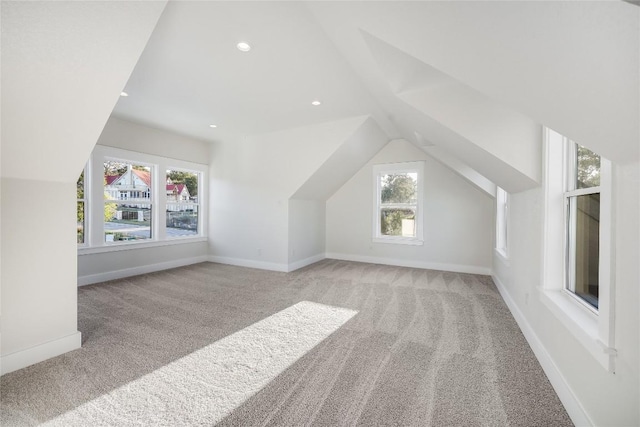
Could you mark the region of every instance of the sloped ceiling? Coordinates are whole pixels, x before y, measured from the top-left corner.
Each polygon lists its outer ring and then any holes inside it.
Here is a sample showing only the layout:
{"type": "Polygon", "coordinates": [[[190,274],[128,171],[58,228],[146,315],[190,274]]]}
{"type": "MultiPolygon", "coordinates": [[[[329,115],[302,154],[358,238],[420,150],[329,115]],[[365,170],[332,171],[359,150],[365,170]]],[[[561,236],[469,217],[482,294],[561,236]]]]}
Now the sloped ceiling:
{"type": "Polygon", "coordinates": [[[163,10],[166,1],[144,2],[57,2],[2,2],[2,176],[43,181],[75,182],[112,111],[116,102],[163,10]]]}
{"type": "MultiPolygon", "coordinates": [[[[503,106],[445,74],[363,31],[362,35],[375,60],[396,97],[432,120],[434,125],[448,129],[455,138],[440,137],[429,139],[432,144],[444,149],[493,181],[499,183],[512,193],[536,186],[540,180],[541,126],[525,116],[503,106]]],[[[425,146],[416,136],[416,143],[425,146]]],[[[413,132],[424,139],[424,134],[413,132]]],[[[416,122],[413,127],[421,127],[416,122]]]]}
{"type": "Polygon", "coordinates": [[[513,192],[536,186],[540,179],[540,127],[546,125],[617,162],[638,161],[639,154],[639,22],[638,7],[620,2],[479,2],[173,2],[168,5],[126,88],[131,96],[119,100],[114,115],[210,141],[222,141],[360,116],[370,116],[389,139],[402,138],[413,142],[481,188],[491,188],[481,179],[475,183],[472,177],[483,177],[513,192]],[[245,54],[234,47],[238,41],[249,41],[253,49],[245,54]],[[323,101],[319,107],[310,106],[314,98],[323,101]]]}
{"type": "MultiPolygon", "coordinates": [[[[329,36],[343,53],[385,110],[396,117],[399,130],[405,137],[410,137],[413,123],[400,122],[398,118],[402,112],[371,55],[367,54],[361,31],[366,32],[510,109],[558,131],[616,162],[624,163],[638,161],[640,154],[640,103],[638,94],[640,86],[640,11],[636,6],[621,2],[478,2],[312,2],[310,8],[329,36]]],[[[423,133],[425,138],[430,139],[429,133],[423,133]]]]}

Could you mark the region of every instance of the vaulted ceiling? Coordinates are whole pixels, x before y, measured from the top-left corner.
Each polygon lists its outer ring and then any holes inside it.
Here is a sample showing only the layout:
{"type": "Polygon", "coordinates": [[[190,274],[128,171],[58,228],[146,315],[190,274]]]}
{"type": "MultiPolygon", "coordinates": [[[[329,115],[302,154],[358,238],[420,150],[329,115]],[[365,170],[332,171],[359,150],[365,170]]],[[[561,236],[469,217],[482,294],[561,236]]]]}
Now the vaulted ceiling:
{"type": "Polygon", "coordinates": [[[389,139],[406,138],[466,177],[481,187],[483,178],[514,192],[533,187],[540,182],[541,129],[544,124],[618,162],[638,161],[640,155],[638,115],[640,7],[622,2],[169,2],[125,89],[130,95],[119,99],[114,115],[213,142],[233,140],[249,135],[314,125],[356,116],[370,116],[389,139]],[[240,52],[235,45],[242,40],[252,45],[249,52],[240,52]],[[321,106],[311,106],[312,100],[321,100],[321,106]]]}

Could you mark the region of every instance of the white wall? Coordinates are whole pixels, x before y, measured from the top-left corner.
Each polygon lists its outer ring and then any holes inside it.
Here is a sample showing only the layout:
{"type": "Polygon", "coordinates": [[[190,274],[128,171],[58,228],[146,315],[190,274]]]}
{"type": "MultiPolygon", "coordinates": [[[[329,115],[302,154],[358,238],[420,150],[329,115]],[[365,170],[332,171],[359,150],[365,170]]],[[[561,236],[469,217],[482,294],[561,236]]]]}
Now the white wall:
{"type": "Polygon", "coordinates": [[[555,367],[549,376],[553,379],[559,379],[573,394],[578,405],[572,405],[570,411],[595,425],[618,426],[640,425],[640,416],[638,412],[640,367],[638,327],[639,323],[638,312],[640,272],[638,268],[640,232],[638,222],[640,216],[639,201],[640,187],[638,183],[640,166],[636,163],[625,166],[618,166],[614,181],[615,219],[616,223],[615,276],[615,347],[618,352],[615,362],[616,370],[615,374],[607,372],[555,316],[540,299],[541,274],[540,259],[542,240],[542,215],[543,191],[538,189],[510,195],[509,261],[506,265],[498,256],[494,256],[493,268],[495,277],[502,283],[509,299],[513,302],[515,310],[522,314],[525,324],[523,329],[530,328],[541,344],[542,350],[555,367]]]}
{"type": "Polygon", "coordinates": [[[394,139],[384,148],[327,201],[327,237],[326,250],[329,257],[458,271],[489,274],[492,260],[494,200],[490,197],[407,141],[394,139]],[[425,160],[424,196],[424,246],[417,246],[381,243],[372,243],[373,199],[373,185],[372,164],[425,160]]]}
{"type": "Polygon", "coordinates": [[[296,263],[303,263],[307,260],[310,261],[324,258],[325,252],[325,200],[311,200],[289,199],[289,226],[288,230],[289,236],[289,264],[295,267],[289,269],[295,269],[296,263]]]}
{"type": "Polygon", "coordinates": [[[76,246],[75,227],[75,183],[57,183],[8,178],[2,178],[1,231],[2,269],[1,273],[2,285],[2,371],[7,373],[15,368],[18,361],[12,360],[12,355],[45,343],[76,335],[77,347],[81,343],[77,328],[77,312],[76,269],[75,256],[70,258],[69,253],[75,254],[76,246]]]}
{"type": "Polygon", "coordinates": [[[208,165],[211,144],[207,142],[188,137],[168,131],[146,126],[128,121],[111,115],[100,135],[97,144],[170,158],[208,165]]]}
{"type": "Polygon", "coordinates": [[[6,373],[80,347],[80,335],[77,330],[75,181],[167,2],[153,2],[2,2],[2,208],[1,240],[2,252],[1,292],[2,296],[1,372],[6,373]]]}
{"type": "MultiPolygon", "coordinates": [[[[333,156],[367,121],[368,117],[364,116],[282,131],[245,137],[238,140],[227,140],[214,144],[211,158],[210,173],[211,202],[210,249],[212,260],[275,270],[287,271],[289,261],[289,200],[303,184],[309,181],[325,162],[333,156]]],[[[293,212],[301,205],[294,202],[293,212]]],[[[304,254],[313,250],[301,249],[304,254]]]]}
{"type": "MultiPolygon", "coordinates": [[[[208,257],[209,247],[206,241],[147,248],[132,248],[128,250],[78,255],[77,275],[79,285],[94,283],[106,280],[170,268],[191,263],[205,261],[208,257]]],[[[137,152],[197,163],[206,163],[209,159],[210,143],[205,142],[123,120],[112,116],[107,123],[98,141],[98,146],[109,146],[137,152]]]]}

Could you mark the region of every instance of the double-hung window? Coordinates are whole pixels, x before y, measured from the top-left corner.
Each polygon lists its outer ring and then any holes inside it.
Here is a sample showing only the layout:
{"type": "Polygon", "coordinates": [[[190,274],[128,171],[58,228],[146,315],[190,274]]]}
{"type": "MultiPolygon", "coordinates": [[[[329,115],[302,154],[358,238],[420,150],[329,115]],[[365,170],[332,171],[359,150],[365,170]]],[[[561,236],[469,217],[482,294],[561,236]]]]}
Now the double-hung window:
{"type": "Polygon", "coordinates": [[[374,242],[422,245],[423,241],[422,201],[423,183],[423,162],[407,162],[401,163],[378,165],[374,166],[374,224],[373,237],[374,242]]]}
{"type": "Polygon", "coordinates": [[[545,129],[544,215],[543,267],[541,299],[545,304],[573,335],[604,368],[611,372],[615,372],[614,293],[614,276],[612,266],[612,236],[614,232],[612,218],[612,166],[610,162],[587,148],[576,143],[550,129],[545,129]]]}
{"type": "Polygon", "coordinates": [[[187,171],[173,168],[166,170],[166,231],[167,237],[180,237],[198,235],[199,213],[199,191],[200,173],[196,171],[187,171]]]}
{"type": "Polygon", "coordinates": [[[206,240],[206,175],[208,166],[201,164],[98,145],[94,148],[85,170],[78,179],[77,190],[78,255],[150,246],[158,246],[206,240]]]}
{"type": "Polygon", "coordinates": [[[151,239],[153,235],[152,223],[153,215],[152,191],[151,193],[153,166],[120,159],[106,159],[103,164],[104,176],[104,241],[108,243],[145,240],[151,239]]]}
{"type": "Polygon", "coordinates": [[[571,292],[594,309],[598,310],[599,294],[600,237],[600,194],[601,157],[590,150],[572,141],[567,141],[565,146],[567,178],[565,195],[566,247],[566,269],[565,288],[571,292]]]}

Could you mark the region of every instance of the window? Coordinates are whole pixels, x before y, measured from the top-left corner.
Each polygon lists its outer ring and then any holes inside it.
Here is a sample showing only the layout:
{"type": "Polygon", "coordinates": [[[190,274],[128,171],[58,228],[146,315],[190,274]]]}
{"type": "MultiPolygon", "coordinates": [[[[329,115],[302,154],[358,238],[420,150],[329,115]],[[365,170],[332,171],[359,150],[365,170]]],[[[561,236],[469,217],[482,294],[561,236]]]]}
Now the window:
{"type": "Polygon", "coordinates": [[[116,251],[147,246],[159,246],[206,239],[206,180],[207,166],[205,165],[98,145],[94,148],[85,170],[78,180],[78,229],[79,255],[111,251],[116,251]]]}
{"type": "Polygon", "coordinates": [[[497,187],[496,196],[496,250],[502,257],[507,258],[508,254],[508,193],[500,187],[497,187]]]}
{"type": "Polygon", "coordinates": [[[402,163],[374,166],[374,223],[373,242],[410,244],[419,245],[423,244],[422,221],[422,190],[423,162],[402,163]]]}
{"type": "Polygon", "coordinates": [[[609,372],[615,372],[614,277],[612,266],[612,245],[611,238],[613,234],[612,209],[612,164],[606,159],[550,129],[545,129],[545,150],[543,230],[543,266],[541,300],[593,357],[609,372]]]}
{"type": "Polygon", "coordinates": [[[565,195],[566,231],[566,256],[567,262],[565,288],[595,309],[598,309],[599,291],[599,283],[600,247],[599,243],[600,227],[600,169],[601,160],[600,156],[590,150],[571,141],[566,141],[567,179],[565,195]]]}
{"type": "Polygon", "coordinates": [[[86,208],[85,193],[86,189],[85,182],[85,170],[83,169],[77,181],[77,245],[85,245],[85,214],[86,208]]]}
{"type": "Polygon", "coordinates": [[[152,185],[152,166],[135,163],[124,160],[108,159],[103,163],[104,179],[104,242],[111,243],[152,239],[152,221],[153,215],[151,193],[150,189],[152,185]]]}
{"type": "Polygon", "coordinates": [[[197,235],[198,233],[199,198],[198,193],[199,173],[194,171],[185,171],[174,169],[168,169],[166,173],[166,232],[168,237],[179,237],[197,235]]]}

